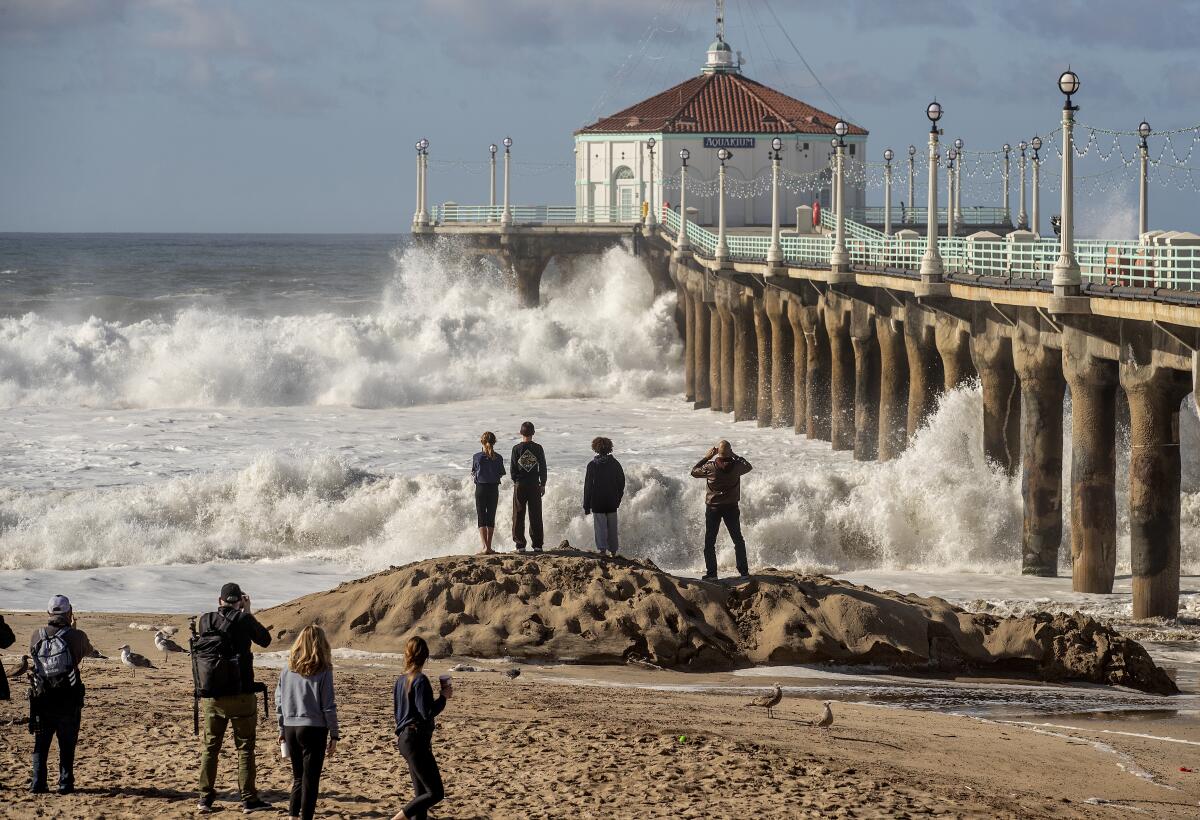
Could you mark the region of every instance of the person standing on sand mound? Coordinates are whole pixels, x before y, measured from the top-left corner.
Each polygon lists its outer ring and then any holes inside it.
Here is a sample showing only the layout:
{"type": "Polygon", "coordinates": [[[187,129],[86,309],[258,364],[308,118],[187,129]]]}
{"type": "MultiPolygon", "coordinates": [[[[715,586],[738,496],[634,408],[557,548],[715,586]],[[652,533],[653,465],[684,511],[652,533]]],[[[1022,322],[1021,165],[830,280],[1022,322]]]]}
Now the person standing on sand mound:
{"type": "Polygon", "coordinates": [[[597,436],[592,442],[592,449],[597,454],[586,466],[583,499],[584,514],[592,515],[597,551],[603,555],[606,551],[615,557],[619,548],[617,511],[622,500],[625,486],[625,477],[621,465],[612,455],[613,445],[610,439],[597,436]]]}
{"type": "Polygon", "coordinates": [[[531,546],[533,551],[539,553],[543,550],[542,498],[545,493],[547,478],[547,466],[543,448],[532,440],[535,432],[533,423],[525,420],[520,427],[521,442],[513,447],[510,463],[510,475],[514,483],[512,536],[517,552],[524,552],[526,547],[525,520],[528,511],[531,546]]]}
{"type": "Polygon", "coordinates": [[[740,477],[752,470],[752,465],[745,459],[735,454],[727,440],[720,440],[692,469],[691,476],[707,480],[704,554],[706,570],[702,580],[717,580],[717,567],[715,544],[720,525],[723,521],[734,544],[737,569],[743,579],[749,575],[745,543],[740,526],[740,477]]]}
{"type": "Polygon", "coordinates": [[[477,512],[477,525],[479,530],[482,548],[479,554],[493,554],[492,544],[495,528],[495,520],[500,484],[505,472],[503,457],[495,452],[496,436],[490,431],[486,431],[480,436],[481,451],[474,454],[472,464],[472,474],[475,485],[475,496],[477,512]]]}

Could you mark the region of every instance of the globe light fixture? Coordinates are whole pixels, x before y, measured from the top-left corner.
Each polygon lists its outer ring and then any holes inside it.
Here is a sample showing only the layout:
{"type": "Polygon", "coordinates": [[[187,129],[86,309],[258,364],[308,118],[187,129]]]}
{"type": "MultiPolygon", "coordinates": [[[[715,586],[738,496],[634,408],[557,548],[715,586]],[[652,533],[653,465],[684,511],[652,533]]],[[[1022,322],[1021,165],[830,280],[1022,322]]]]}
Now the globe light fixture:
{"type": "Polygon", "coordinates": [[[1030,145],[1035,153],[1035,158],[1037,157],[1037,153],[1043,145],[1042,139],[1038,136],[1034,136],[1030,141],[1030,145]]]}
{"type": "Polygon", "coordinates": [[[916,146],[911,144],[908,148],[908,154],[910,157],[914,157],[917,151],[916,146]]]}
{"type": "Polygon", "coordinates": [[[1078,92],[1081,83],[1077,74],[1071,70],[1068,65],[1068,69],[1061,74],[1058,83],[1059,90],[1066,96],[1066,100],[1065,107],[1072,108],[1071,96],[1078,92]]]}
{"type": "Polygon", "coordinates": [[[1143,148],[1146,144],[1146,140],[1152,132],[1151,127],[1147,121],[1143,120],[1138,127],[1138,133],[1141,138],[1143,148]]]}
{"type": "Polygon", "coordinates": [[[722,165],[728,160],[732,158],[732,152],[724,148],[720,148],[717,155],[722,165]]]}
{"type": "Polygon", "coordinates": [[[683,164],[686,166],[687,162],[690,157],[690,151],[686,148],[682,148],[679,152],[679,156],[683,164]]]}
{"type": "Polygon", "coordinates": [[[883,154],[885,161],[890,163],[894,157],[894,153],[891,148],[886,148],[883,154]]]}
{"type": "Polygon", "coordinates": [[[961,152],[964,146],[964,141],[960,138],[955,138],[954,145],[958,152],[961,152]]]}
{"type": "Polygon", "coordinates": [[[502,142],[507,152],[511,147],[513,145],[513,141],[511,137],[506,136],[502,142]]]}
{"type": "Polygon", "coordinates": [[[931,123],[931,131],[937,131],[937,123],[941,118],[943,114],[943,109],[940,103],[935,100],[927,106],[926,114],[931,123]]]}

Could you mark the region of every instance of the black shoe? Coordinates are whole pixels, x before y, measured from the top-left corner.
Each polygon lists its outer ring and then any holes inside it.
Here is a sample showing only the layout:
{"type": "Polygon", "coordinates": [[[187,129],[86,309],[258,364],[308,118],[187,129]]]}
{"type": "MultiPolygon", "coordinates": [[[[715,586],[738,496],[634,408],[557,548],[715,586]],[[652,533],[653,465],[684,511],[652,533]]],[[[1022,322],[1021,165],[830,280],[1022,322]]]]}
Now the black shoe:
{"type": "Polygon", "coordinates": [[[701,577],[700,581],[714,582],[718,580],[718,576],[715,574],[706,574],[701,577]]]}
{"type": "Polygon", "coordinates": [[[48,793],[48,788],[44,785],[32,785],[29,790],[29,794],[44,794],[48,793]]]}
{"type": "Polygon", "coordinates": [[[531,549],[533,553],[535,553],[539,554],[543,553],[543,549],[539,547],[531,549]]]}
{"type": "Polygon", "coordinates": [[[69,795],[75,791],[74,785],[64,785],[57,788],[57,794],[62,795],[69,795]]]}
{"type": "Polygon", "coordinates": [[[243,800],[241,805],[243,813],[251,813],[260,810],[269,809],[271,805],[257,797],[247,800],[243,800]]]}
{"type": "Polygon", "coordinates": [[[215,796],[209,795],[201,798],[198,803],[197,808],[198,812],[203,813],[211,813],[213,810],[213,805],[215,801],[215,796]]]}

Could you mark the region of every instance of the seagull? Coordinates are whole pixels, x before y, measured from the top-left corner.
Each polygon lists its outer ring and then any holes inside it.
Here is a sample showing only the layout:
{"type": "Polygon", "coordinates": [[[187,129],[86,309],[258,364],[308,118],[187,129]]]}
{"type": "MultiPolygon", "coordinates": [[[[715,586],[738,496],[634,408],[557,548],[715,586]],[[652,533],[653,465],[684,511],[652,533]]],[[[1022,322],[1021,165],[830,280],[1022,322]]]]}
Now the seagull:
{"type": "Polygon", "coordinates": [[[124,645],[119,648],[121,655],[121,660],[123,664],[133,669],[140,668],[157,669],[149,659],[142,655],[132,652],[128,645],[124,645]]]}
{"type": "Polygon", "coordinates": [[[155,636],[155,645],[164,655],[164,662],[168,661],[170,653],[179,653],[188,654],[187,650],[171,639],[165,631],[158,631],[155,636]]]}
{"type": "Polygon", "coordinates": [[[819,720],[812,724],[813,725],[820,728],[829,728],[833,723],[833,714],[830,705],[832,701],[823,701],[824,710],[819,720]]]}
{"type": "Polygon", "coordinates": [[[22,655],[19,663],[17,667],[10,675],[11,678],[16,679],[28,673],[30,659],[28,655],[22,655]]]}
{"type": "Polygon", "coordinates": [[[518,668],[511,669],[505,670],[501,673],[510,680],[514,680],[521,674],[521,670],[518,668]]]}
{"type": "Polygon", "coordinates": [[[779,704],[782,699],[783,693],[779,684],[774,684],[773,689],[771,693],[755,699],[746,705],[752,707],[765,708],[769,718],[773,717],[772,711],[775,706],[779,704]]]}

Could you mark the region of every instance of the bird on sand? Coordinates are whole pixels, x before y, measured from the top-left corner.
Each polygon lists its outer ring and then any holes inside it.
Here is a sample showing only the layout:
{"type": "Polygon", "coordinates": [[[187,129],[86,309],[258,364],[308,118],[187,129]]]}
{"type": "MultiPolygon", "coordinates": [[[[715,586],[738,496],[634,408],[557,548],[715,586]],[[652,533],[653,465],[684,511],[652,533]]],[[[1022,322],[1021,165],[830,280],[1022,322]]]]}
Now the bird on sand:
{"type": "Polygon", "coordinates": [[[510,680],[514,680],[521,674],[521,670],[518,668],[511,669],[505,670],[501,673],[510,680]]]}
{"type": "Polygon", "coordinates": [[[773,708],[781,702],[783,694],[780,684],[774,684],[771,693],[755,699],[746,704],[751,707],[762,708],[766,709],[769,718],[773,717],[773,708]]]}
{"type": "Polygon", "coordinates": [[[168,661],[171,653],[179,653],[188,654],[187,650],[171,639],[164,630],[156,633],[154,641],[156,646],[164,655],[164,662],[168,661]]]}
{"type": "Polygon", "coordinates": [[[124,645],[119,648],[121,655],[121,662],[132,669],[140,668],[157,669],[148,658],[140,654],[132,652],[128,645],[124,645]]]}
{"type": "Polygon", "coordinates": [[[22,655],[17,668],[8,676],[14,679],[20,678],[21,677],[28,673],[30,666],[30,659],[28,655],[22,655]]]}
{"type": "Polygon", "coordinates": [[[823,701],[824,710],[820,718],[811,725],[821,728],[828,728],[832,725],[834,720],[832,711],[830,705],[832,701],[823,701]]]}

